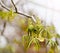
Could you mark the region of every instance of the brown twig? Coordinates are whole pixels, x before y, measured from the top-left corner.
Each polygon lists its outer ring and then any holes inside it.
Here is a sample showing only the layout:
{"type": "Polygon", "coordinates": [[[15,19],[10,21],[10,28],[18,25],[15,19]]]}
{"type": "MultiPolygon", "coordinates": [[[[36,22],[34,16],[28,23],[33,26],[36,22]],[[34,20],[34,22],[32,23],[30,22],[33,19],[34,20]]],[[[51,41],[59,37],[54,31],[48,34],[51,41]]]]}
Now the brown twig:
{"type": "Polygon", "coordinates": [[[1,1],[0,3],[1,7],[2,7],[7,10],[10,11],[10,10],[1,4],[1,1]]]}
{"type": "Polygon", "coordinates": [[[31,16],[24,14],[20,12],[13,12],[21,15],[22,15],[29,18],[33,18],[31,16]]]}
{"type": "Polygon", "coordinates": [[[3,29],[1,33],[2,36],[6,27],[6,22],[4,22],[3,29]]]}
{"type": "MultiPolygon", "coordinates": [[[[33,18],[32,17],[23,13],[17,11],[17,9],[15,5],[14,4],[16,12],[13,12],[21,15],[22,15],[29,18],[33,18]]],[[[1,7],[2,7],[7,10],[10,11],[9,9],[4,6],[0,3],[1,7]]],[[[15,3],[13,2],[12,2],[13,4],[15,3]]],[[[11,0],[11,1],[12,1],[13,0],[11,0]]]]}
{"type": "Polygon", "coordinates": [[[13,0],[11,0],[12,3],[14,7],[16,12],[18,12],[17,9],[16,5],[14,4],[13,0]]]}
{"type": "Polygon", "coordinates": [[[11,0],[12,3],[14,7],[16,12],[15,13],[22,15],[29,18],[33,18],[31,16],[18,12],[17,8],[13,1],[14,0],[11,0]]]}
{"type": "MultiPolygon", "coordinates": [[[[33,18],[32,17],[23,13],[18,12],[17,9],[16,5],[14,4],[13,0],[11,0],[12,3],[15,8],[15,12],[13,12],[24,16],[29,18],[33,18]]],[[[9,11],[11,11],[3,5],[2,4],[0,1],[0,5],[5,9],[9,11]]],[[[6,22],[4,22],[4,27],[3,25],[4,28],[2,32],[2,35],[4,31],[6,26],[6,22]]]]}
{"type": "MultiPolygon", "coordinates": [[[[18,12],[16,7],[13,1],[14,0],[11,0],[11,1],[15,8],[16,12],[13,12],[21,15],[22,15],[29,18],[33,18],[31,16],[18,12]]],[[[2,30],[1,35],[3,35],[6,25],[6,22],[4,22],[3,31],[2,30]]],[[[11,11],[3,5],[2,4],[0,1],[1,8],[2,7],[8,11],[11,11]]]]}

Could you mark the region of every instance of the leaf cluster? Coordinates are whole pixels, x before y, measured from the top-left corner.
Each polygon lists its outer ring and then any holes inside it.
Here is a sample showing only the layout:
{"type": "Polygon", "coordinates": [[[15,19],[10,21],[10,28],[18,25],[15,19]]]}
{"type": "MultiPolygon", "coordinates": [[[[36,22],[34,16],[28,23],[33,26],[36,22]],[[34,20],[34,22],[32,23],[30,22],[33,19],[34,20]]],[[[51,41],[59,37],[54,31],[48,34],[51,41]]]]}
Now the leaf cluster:
{"type": "Polygon", "coordinates": [[[27,30],[28,28],[27,33],[27,35],[23,35],[22,38],[22,43],[25,49],[26,50],[32,46],[30,45],[34,45],[34,47],[37,51],[38,50],[41,48],[41,44],[39,43],[43,43],[45,40],[46,44],[45,42],[47,48],[48,44],[49,46],[49,47],[54,49],[57,48],[58,44],[56,40],[54,41],[53,42],[52,38],[60,38],[60,35],[56,33],[55,28],[53,25],[49,26],[46,26],[42,24],[41,20],[38,19],[40,18],[37,18],[35,23],[30,19],[32,18],[28,18],[28,25],[27,30]]]}
{"type": "Polygon", "coordinates": [[[5,20],[8,21],[12,21],[16,15],[16,13],[15,13],[11,10],[9,11],[0,11],[0,17],[5,20]]]}

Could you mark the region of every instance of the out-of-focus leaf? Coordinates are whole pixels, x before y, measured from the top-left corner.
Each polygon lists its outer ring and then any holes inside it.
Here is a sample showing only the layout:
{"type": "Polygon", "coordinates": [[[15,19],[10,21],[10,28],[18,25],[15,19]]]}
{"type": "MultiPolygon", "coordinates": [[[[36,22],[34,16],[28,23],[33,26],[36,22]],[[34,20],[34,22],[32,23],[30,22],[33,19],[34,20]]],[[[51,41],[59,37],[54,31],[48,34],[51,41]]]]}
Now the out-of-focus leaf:
{"type": "Polygon", "coordinates": [[[47,52],[50,53],[54,53],[54,50],[50,48],[51,49],[47,52]]]}
{"type": "Polygon", "coordinates": [[[51,33],[47,30],[47,39],[51,39],[53,37],[51,33]]]}
{"type": "Polygon", "coordinates": [[[15,52],[15,48],[13,46],[9,45],[8,45],[4,48],[0,48],[0,53],[14,53],[15,52]]]}
{"type": "Polygon", "coordinates": [[[21,45],[20,41],[19,41],[15,39],[14,38],[13,42],[19,45],[21,45]]]}
{"type": "Polygon", "coordinates": [[[55,31],[55,28],[52,24],[51,26],[47,26],[47,31],[48,29],[51,33],[51,31],[55,31]]]}
{"type": "Polygon", "coordinates": [[[54,41],[50,39],[49,42],[50,48],[54,49],[57,48],[57,44],[56,41],[54,41]]]}
{"type": "Polygon", "coordinates": [[[6,11],[2,12],[4,11],[0,11],[0,17],[5,20],[10,21],[12,21],[16,15],[16,13],[15,13],[11,10],[7,12],[6,11]]]}
{"type": "Polygon", "coordinates": [[[29,43],[27,47],[27,50],[31,45],[32,43],[36,43],[35,38],[33,38],[29,43]]]}
{"type": "Polygon", "coordinates": [[[44,42],[45,38],[41,37],[37,38],[40,42],[44,42]]]}
{"type": "Polygon", "coordinates": [[[14,13],[11,9],[8,13],[8,21],[12,21],[16,15],[16,13],[14,13]]]}
{"type": "Polygon", "coordinates": [[[26,35],[25,34],[22,38],[22,43],[24,47],[24,48],[26,51],[30,42],[30,37],[26,35]]]}
{"type": "Polygon", "coordinates": [[[36,42],[33,48],[35,51],[39,51],[40,47],[40,44],[38,40],[37,39],[35,40],[36,42]]]}
{"type": "Polygon", "coordinates": [[[56,34],[56,38],[60,38],[60,35],[58,34],[56,34]]]}
{"type": "Polygon", "coordinates": [[[33,31],[34,26],[31,24],[28,26],[28,30],[30,31],[33,31]]]}

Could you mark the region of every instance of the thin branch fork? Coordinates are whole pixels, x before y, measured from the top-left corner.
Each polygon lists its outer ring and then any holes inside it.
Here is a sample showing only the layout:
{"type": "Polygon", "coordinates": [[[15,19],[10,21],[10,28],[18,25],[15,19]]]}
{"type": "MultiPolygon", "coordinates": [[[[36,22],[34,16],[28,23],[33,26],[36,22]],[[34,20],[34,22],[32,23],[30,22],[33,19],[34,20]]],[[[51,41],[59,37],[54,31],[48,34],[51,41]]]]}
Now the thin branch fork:
{"type": "Polygon", "coordinates": [[[3,29],[1,33],[2,37],[4,34],[4,33],[6,26],[6,22],[4,22],[3,29]]]}
{"type": "MultiPolygon", "coordinates": [[[[15,12],[13,12],[24,16],[28,18],[31,18],[35,23],[36,21],[36,19],[35,21],[34,16],[27,15],[23,13],[19,12],[18,11],[16,6],[13,1],[14,0],[11,0],[12,3],[15,9],[15,12]]],[[[1,1],[2,2],[1,0],[0,4],[3,8],[9,11],[11,10],[7,8],[3,5],[2,5],[1,1]]]]}
{"type": "Polygon", "coordinates": [[[14,4],[13,0],[11,0],[12,3],[14,7],[16,12],[18,12],[16,5],[14,4]]]}
{"type": "Polygon", "coordinates": [[[22,15],[29,18],[33,18],[31,16],[18,12],[13,12],[21,15],[22,15]]]}
{"type": "Polygon", "coordinates": [[[8,11],[11,11],[9,9],[2,5],[1,1],[0,3],[1,7],[2,7],[8,11]]]}
{"type": "Polygon", "coordinates": [[[25,16],[29,18],[33,18],[32,17],[22,13],[18,12],[17,8],[13,1],[14,0],[11,0],[12,3],[14,7],[16,12],[15,13],[25,16]]]}
{"type": "MultiPolygon", "coordinates": [[[[13,1],[14,0],[11,0],[12,3],[15,9],[15,12],[13,12],[24,16],[29,18],[33,18],[32,17],[23,13],[19,12],[18,11],[16,6],[13,1]]],[[[10,9],[9,9],[3,5],[2,4],[0,1],[1,8],[2,7],[8,11],[10,11],[10,9]]]]}

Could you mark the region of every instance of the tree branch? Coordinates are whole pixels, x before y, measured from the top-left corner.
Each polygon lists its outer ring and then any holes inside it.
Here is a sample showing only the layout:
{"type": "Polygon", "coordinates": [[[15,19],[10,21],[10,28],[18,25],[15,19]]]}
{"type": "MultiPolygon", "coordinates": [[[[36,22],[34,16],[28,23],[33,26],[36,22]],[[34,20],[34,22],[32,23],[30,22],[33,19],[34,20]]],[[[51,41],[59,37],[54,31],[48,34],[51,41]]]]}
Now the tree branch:
{"type": "MultiPolygon", "coordinates": [[[[32,16],[28,15],[25,14],[17,11],[17,8],[13,1],[14,0],[11,0],[11,1],[14,6],[16,11],[13,13],[16,13],[24,16],[28,18],[31,18],[35,23],[35,21],[32,16]]],[[[7,10],[9,11],[11,10],[7,8],[3,5],[2,4],[0,1],[1,8],[2,7],[7,10]]]]}
{"type": "MultiPolygon", "coordinates": [[[[22,13],[15,11],[17,12],[13,12],[21,15],[22,15],[29,18],[33,18],[30,16],[22,13]]],[[[2,7],[7,10],[10,11],[9,9],[4,6],[0,3],[1,7],[2,7]]]]}
{"type": "MultiPolygon", "coordinates": [[[[13,1],[14,0],[11,0],[11,1],[14,6],[16,11],[13,13],[16,13],[24,16],[28,18],[30,18],[35,22],[32,16],[27,15],[23,13],[17,11],[17,9],[13,1]]],[[[6,22],[4,22],[3,31],[2,30],[1,34],[2,36],[6,27],[6,22]]],[[[7,8],[0,2],[1,7],[2,7],[8,11],[9,11],[11,10],[7,8]]]]}
{"type": "Polygon", "coordinates": [[[16,12],[18,12],[17,9],[16,5],[14,4],[13,0],[11,0],[12,3],[14,7],[16,12]]]}
{"type": "Polygon", "coordinates": [[[13,12],[21,15],[22,15],[29,18],[33,18],[31,16],[18,12],[13,12]]]}
{"type": "Polygon", "coordinates": [[[1,1],[0,3],[1,7],[2,7],[7,10],[10,11],[10,10],[1,4],[1,1]]]}
{"type": "Polygon", "coordinates": [[[17,8],[13,1],[14,0],[11,0],[12,3],[14,7],[16,12],[15,13],[22,15],[29,18],[33,18],[31,16],[18,12],[17,8]]]}
{"type": "Polygon", "coordinates": [[[3,32],[2,30],[1,34],[3,36],[4,31],[6,27],[6,22],[4,22],[3,28],[3,32]]]}
{"type": "MultiPolygon", "coordinates": [[[[29,18],[33,18],[32,17],[23,13],[18,12],[16,7],[13,1],[13,0],[10,1],[13,3],[13,4],[15,8],[16,12],[13,12],[21,15],[22,15],[29,18]]],[[[10,10],[3,5],[2,4],[0,1],[1,8],[2,7],[7,10],[10,11],[10,10]]]]}

